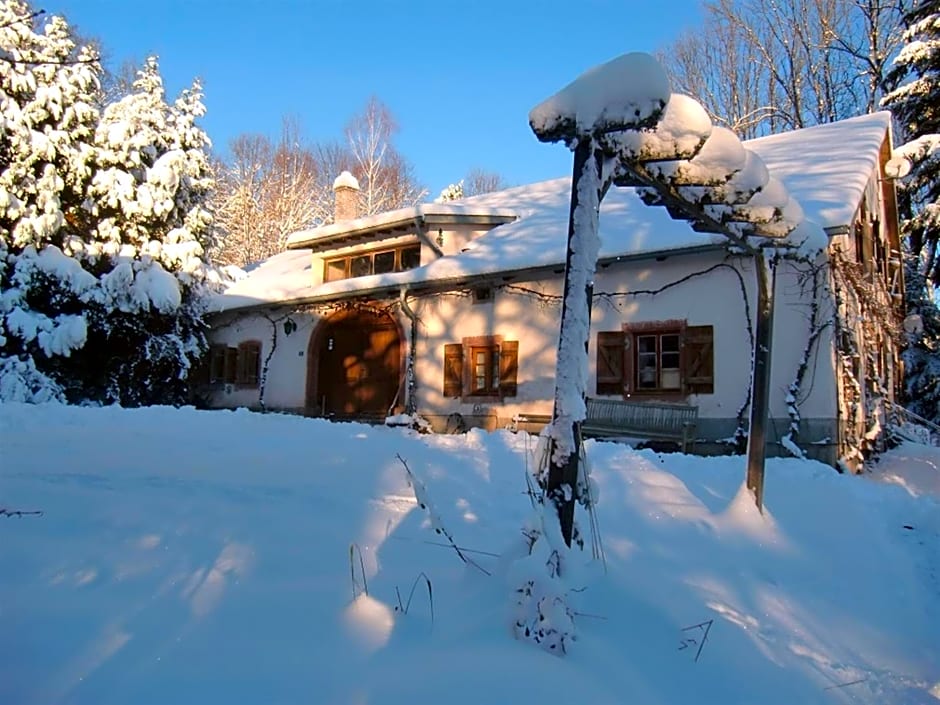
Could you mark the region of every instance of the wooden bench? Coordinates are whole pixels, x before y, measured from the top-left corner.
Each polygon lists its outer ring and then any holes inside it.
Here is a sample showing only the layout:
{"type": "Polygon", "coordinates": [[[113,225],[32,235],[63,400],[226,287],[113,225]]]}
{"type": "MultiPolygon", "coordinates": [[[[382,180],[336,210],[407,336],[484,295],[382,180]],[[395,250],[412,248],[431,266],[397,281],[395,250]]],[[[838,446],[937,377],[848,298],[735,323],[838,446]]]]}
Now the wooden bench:
{"type": "MultiPolygon", "coordinates": [[[[679,444],[683,452],[691,452],[694,448],[698,411],[698,407],[682,404],[655,402],[643,402],[586,398],[586,419],[582,424],[582,435],[588,438],[599,438],[616,436],[633,437],[645,439],[674,441],[679,444]]],[[[531,424],[547,425],[551,420],[551,415],[522,413],[514,417],[514,427],[531,424]]]]}
{"type": "Polygon", "coordinates": [[[684,404],[657,402],[644,402],[589,398],[585,401],[587,406],[586,419],[582,425],[582,434],[586,437],[632,436],[653,440],[668,440],[677,442],[685,453],[691,452],[694,446],[698,412],[698,407],[684,404]]]}

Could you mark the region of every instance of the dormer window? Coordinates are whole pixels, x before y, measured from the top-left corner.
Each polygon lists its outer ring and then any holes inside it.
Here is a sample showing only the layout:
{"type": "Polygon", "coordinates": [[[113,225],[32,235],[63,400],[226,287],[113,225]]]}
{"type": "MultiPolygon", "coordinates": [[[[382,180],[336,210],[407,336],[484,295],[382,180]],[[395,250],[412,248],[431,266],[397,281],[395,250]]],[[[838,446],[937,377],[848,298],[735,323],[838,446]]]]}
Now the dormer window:
{"type": "Polygon", "coordinates": [[[325,261],[324,281],[332,281],[369,275],[403,271],[420,266],[420,245],[410,245],[409,246],[358,253],[330,259],[325,261]]]}

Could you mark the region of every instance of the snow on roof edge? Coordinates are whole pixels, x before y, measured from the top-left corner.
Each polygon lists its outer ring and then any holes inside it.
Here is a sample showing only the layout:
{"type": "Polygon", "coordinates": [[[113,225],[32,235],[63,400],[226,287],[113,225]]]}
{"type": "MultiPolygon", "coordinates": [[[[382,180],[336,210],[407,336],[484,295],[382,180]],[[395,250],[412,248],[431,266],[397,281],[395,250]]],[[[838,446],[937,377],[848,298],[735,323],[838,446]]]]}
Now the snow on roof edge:
{"type": "Polygon", "coordinates": [[[350,233],[382,226],[408,222],[415,219],[442,216],[465,217],[469,219],[484,217],[514,219],[521,216],[518,211],[501,208],[475,208],[459,203],[425,203],[350,220],[291,233],[287,240],[287,247],[292,248],[302,247],[333,236],[350,233]]]}
{"type": "MultiPolygon", "coordinates": [[[[295,247],[270,259],[242,285],[233,286],[227,293],[215,297],[215,313],[331,297],[359,296],[400,287],[421,284],[438,286],[455,279],[537,270],[557,266],[564,261],[553,255],[554,243],[549,233],[563,226],[571,177],[563,177],[466,198],[456,202],[422,204],[292,235],[295,247]],[[451,216],[511,218],[474,241],[470,250],[440,259],[408,272],[345,280],[312,286],[309,255],[305,265],[284,268],[286,252],[300,254],[299,244],[315,245],[318,239],[420,217],[451,216]],[[484,257],[507,252],[507,248],[513,249],[511,261],[500,261],[497,269],[483,264],[484,257]],[[318,238],[301,240],[298,236],[316,232],[318,238]],[[392,277],[385,283],[373,282],[374,277],[392,277]]],[[[873,169],[878,165],[881,145],[890,128],[890,113],[882,112],[750,140],[742,144],[764,158],[772,172],[781,178],[806,211],[801,249],[822,248],[831,234],[850,222],[873,169]]],[[[631,201],[639,201],[632,189],[615,189],[626,192],[604,200],[602,230],[610,239],[603,257],[644,257],[654,252],[673,252],[709,242],[707,234],[694,233],[684,221],[671,221],[661,209],[645,206],[638,209],[631,201]]]]}
{"type": "MultiPolygon", "coordinates": [[[[209,315],[218,315],[235,311],[259,308],[302,304],[382,294],[400,290],[422,288],[446,289],[474,279],[498,279],[509,274],[521,275],[542,273],[553,270],[565,262],[559,261],[522,268],[515,267],[481,273],[477,272],[468,272],[447,277],[433,278],[421,278],[422,270],[426,270],[427,265],[407,271],[338,280],[307,287],[308,293],[290,298],[258,298],[243,294],[224,294],[214,297],[214,303],[225,304],[217,307],[210,306],[209,315]],[[373,280],[378,278],[382,280],[370,286],[373,280]]],[[[599,257],[598,264],[639,261],[657,258],[667,253],[671,256],[680,256],[720,251],[726,248],[724,244],[705,241],[700,244],[675,247],[668,247],[629,254],[613,254],[599,257]]],[[[313,250],[291,250],[293,254],[301,252],[308,257],[313,250]]]]}

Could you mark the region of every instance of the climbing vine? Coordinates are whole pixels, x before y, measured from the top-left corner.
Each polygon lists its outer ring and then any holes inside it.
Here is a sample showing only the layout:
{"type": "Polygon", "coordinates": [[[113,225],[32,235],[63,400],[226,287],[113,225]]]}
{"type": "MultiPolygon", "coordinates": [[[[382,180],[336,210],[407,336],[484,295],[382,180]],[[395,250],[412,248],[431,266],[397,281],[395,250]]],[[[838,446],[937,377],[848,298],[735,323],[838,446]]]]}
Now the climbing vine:
{"type": "Polygon", "coordinates": [[[887,361],[882,358],[885,340],[900,345],[901,333],[900,311],[892,299],[884,280],[875,272],[866,271],[866,265],[850,260],[838,246],[832,248],[830,259],[832,274],[832,291],[835,303],[834,320],[839,377],[842,383],[841,403],[845,421],[843,432],[843,457],[839,460],[841,469],[854,470],[874,451],[878,450],[884,424],[883,401],[890,393],[884,378],[887,361]]]}

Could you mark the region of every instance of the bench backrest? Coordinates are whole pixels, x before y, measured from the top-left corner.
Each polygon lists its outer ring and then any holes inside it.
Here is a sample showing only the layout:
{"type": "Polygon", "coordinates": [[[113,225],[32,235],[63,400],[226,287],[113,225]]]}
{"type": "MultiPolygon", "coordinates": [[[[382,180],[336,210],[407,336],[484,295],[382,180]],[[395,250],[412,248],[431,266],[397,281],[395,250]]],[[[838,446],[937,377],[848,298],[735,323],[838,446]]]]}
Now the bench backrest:
{"type": "Polygon", "coordinates": [[[658,402],[638,402],[587,398],[586,421],[607,426],[641,430],[673,430],[680,434],[684,428],[697,422],[698,407],[682,404],[674,404],[658,402]]]}

